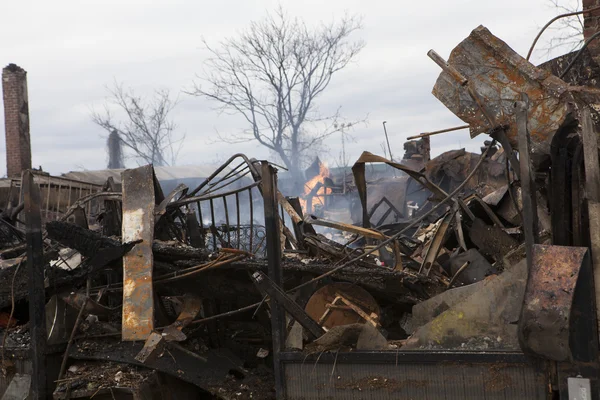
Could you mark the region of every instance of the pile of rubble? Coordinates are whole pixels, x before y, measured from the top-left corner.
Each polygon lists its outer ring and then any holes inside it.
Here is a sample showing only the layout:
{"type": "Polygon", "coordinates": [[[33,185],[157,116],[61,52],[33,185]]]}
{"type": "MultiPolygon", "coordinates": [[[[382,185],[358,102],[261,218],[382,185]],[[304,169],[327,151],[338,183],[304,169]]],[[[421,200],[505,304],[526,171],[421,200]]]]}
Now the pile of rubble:
{"type": "MultiPolygon", "coordinates": [[[[545,70],[531,65],[481,26],[454,50],[447,62],[430,53],[443,69],[433,94],[469,125],[472,137],[485,132],[491,136],[479,155],[456,149],[433,159],[412,156],[400,163],[364,152],[352,168],[353,184],[347,189],[345,175],[343,196],[355,197],[360,205],[358,222],[328,220],[327,206],[319,216],[306,212],[306,198],[286,197],[277,190],[277,175],[274,166],[236,154],[195,189],[180,185],[165,196],[151,166],[124,171],[120,188],[109,180],[103,191],[81,198],[59,218],[35,229],[37,186],[24,182],[26,232],[18,227],[16,216],[1,220],[0,324],[3,328],[3,370],[11,370],[10,351],[40,337],[23,339],[34,326],[45,325],[45,338],[60,357],[53,398],[88,398],[97,394],[142,393],[158,385],[197,398],[273,398],[280,350],[306,353],[429,349],[524,350],[556,360],[574,355],[566,348],[576,286],[591,273],[583,252],[564,246],[587,245],[584,233],[596,211],[590,180],[598,174],[598,159],[583,162],[582,143],[597,140],[593,122],[595,89],[569,85],[545,70]],[[32,300],[31,265],[43,271],[44,322],[25,310],[32,300]],[[382,162],[396,172],[383,179],[390,185],[367,180],[364,165],[382,162]],[[98,215],[86,215],[86,205],[92,201],[103,204],[98,215]],[[546,281],[532,281],[536,274],[545,274],[546,281]],[[567,315],[566,321],[555,323],[555,315],[567,315]],[[38,236],[40,249],[32,242],[38,236]]],[[[322,192],[312,186],[307,192],[312,196],[329,196],[330,179],[322,192]]],[[[406,149],[429,149],[429,143],[415,142],[406,149]]]]}

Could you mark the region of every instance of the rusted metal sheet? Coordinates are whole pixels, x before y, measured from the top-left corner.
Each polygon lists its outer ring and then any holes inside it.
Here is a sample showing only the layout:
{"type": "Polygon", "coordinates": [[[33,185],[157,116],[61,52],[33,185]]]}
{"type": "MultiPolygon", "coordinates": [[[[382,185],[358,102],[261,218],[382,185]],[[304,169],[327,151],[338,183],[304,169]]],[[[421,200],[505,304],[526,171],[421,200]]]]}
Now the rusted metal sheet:
{"type": "Polygon", "coordinates": [[[186,335],[181,330],[188,325],[200,312],[202,309],[202,299],[196,295],[190,293],[186,293],[183,298],[182,309],[176,321],[163,330],[163,337],[168,341],[183,341],[187,339],[186,335]]]}
{"type": "Polygon", "coordinates": [[[122,339],[126,341],[145,340],[152,332],[154,325],[153,285],[152,281],[153,259],[152,246],[154,234],[155,185],[154,171],[151,165],[124,171],[122,175],[123,191],[123,209],[122,238],[123,242],[142,240],[128,253],[123,258],[123,300],[122,339]]]}
{"type": "Polygon", "coordinates": [[[521,315],[519,321],[519,341],[523,350],[555,361],[565,361],[573,359],[570,343],[571,336],[578,334],[572,328],[573,320],[572,309],[580,271],[590,262],[588,249],[581,247],[551,246],[547,245],[533,245],[533,251],[532,268],[529,273],[521,315]]]}
{"type": "Polygon", "coordinates": [[[536,67],[522,57],[483,26],[479,26],[451,52],[447,64],[467,79],[466,83],[457,80],[454,75],[444,70],[440,75],[432,92],[440,101],[456,115],[470,125],[471,137],[503,127],[512,147],[517,147],[518,138],[517,126],[514,122],[514,102],[520,100],[521,93],[526,93],[530,100],[528,107],[529,125],[531,140],[535,144],[533,158],[536,165],[538,156],[549,154],[552,136],[565,120],[570,110],[568,104],[570,97],[566,83],[549,72],[536,67]]]}

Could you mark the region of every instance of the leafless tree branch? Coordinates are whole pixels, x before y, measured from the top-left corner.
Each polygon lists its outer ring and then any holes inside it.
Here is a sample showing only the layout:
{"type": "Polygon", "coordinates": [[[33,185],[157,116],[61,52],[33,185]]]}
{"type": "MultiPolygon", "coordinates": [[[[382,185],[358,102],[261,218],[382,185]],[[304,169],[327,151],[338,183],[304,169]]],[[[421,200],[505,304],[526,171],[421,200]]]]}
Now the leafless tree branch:
{"type": "Polygon", "coordinates": [[[178,103],[178,99],[173,99],[168,90],[156,90],[152,98],[145,99],[135,94],[132,89],[124,89],[123,84],[115,81],[111,87],[106,87],[109,95],[103,107],[103,113],[92,110],[91,117],[93,122],[104,129],[109,133],[116,131],[122,144],[132,152],[144,164],[152,164],[157,166],[174,165],[186,135],[175,135],[176,126],[170,117],[171,113],[178,103]],[[123,115],[122,120],[116,120],[111,111],[115,110],[123,115]]]}
{"type": "Polygon", "coordinates": [[[215,101],[218,111],[242,115],[249,127],[239,135],[225,136],[219,135],[219,139],[229,143],[254,140],[278,155],[288,169],[297,177],[301,170],[303,154],[338,130],[331,128],[339,117],[339,110],[334,115],[324,117],[319,114],[315,102],[328,86],[334,74],[346,67],[356,56],[364,46],[363,41],[350,41],[350,36],[361,27],[361,19],[353,16],[345,16],[337,23],[324,24],[315,29],[310,29],[302,20],[290,17],[281,7],[261,21],[251,23],[248,29],[235,38],[228,38],[215,47],[203,42],[210,56],[205,63],[203,71],[189,93],[215,101]]]}
{"type": "MultiPolygon", "coordinates": [[[[547,30],[554,32],[539,50],[544,53],[547,58],[553,52],[559,50],[566,52],[571,52],[580,48],[584,41],[583,37],[584,25],[583,15],[582,14],[559,19],[547,30]]],[[[547,0],[549,7],[556,9],[557,14],[571,13],[582,9],[582,5],[580,0],[547,0]]]]}

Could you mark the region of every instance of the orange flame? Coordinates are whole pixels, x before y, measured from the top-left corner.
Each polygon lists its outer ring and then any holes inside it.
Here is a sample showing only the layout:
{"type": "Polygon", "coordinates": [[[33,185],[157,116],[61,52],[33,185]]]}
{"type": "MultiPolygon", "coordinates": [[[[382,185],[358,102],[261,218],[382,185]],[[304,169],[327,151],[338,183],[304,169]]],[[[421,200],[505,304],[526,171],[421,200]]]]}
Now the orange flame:
{"type": "Polygon", "coordinates": [[[325,178],[330,177],[330,172],[326,165],[322,163],[319,163],[319,173],[304,184],[304,192],[299,199],[301,205],[303,210],[304,214],[312,214],[316,205],[320,206],[324,206],[325,200],[325,195],[331,193],[331,189],[326,189],[324,185],[325,183],[325,178]],[[308,201],[313,190],[320,182],[323,185],[313,195],[311,205],[308,201]]]}

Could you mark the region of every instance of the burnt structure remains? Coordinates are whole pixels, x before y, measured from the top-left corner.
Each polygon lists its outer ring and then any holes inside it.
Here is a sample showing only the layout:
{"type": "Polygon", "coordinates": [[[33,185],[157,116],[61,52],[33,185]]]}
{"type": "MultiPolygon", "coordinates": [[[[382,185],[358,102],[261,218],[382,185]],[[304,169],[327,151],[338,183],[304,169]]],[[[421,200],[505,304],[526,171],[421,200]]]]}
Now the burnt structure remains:
{"type": "Polygon", "coordinates": [[[430,136],[454,129],[423,134],[404,146],[405,154],[399,163],[364,151],[350,170],[333,174],[318,160],[311,166],[303,195],[291,198],[278,189],[278,172],[275,165],[237,153],[196,186],[181,184],[164,192],[152,165],[123,171],[119,183],[110,177],[102,186],[26,170],[22,180],[9,180],[20,196],[8,195],[0,223],[0,325],[3,334],[1,391],[9,398],[258,399],[436,398],[539,399],[598,398],[598,301],[600,297],[600,164],[598,160],[600,94],[596,83],[600,75],[590,47],[536,67],[481,25],[454,49],[447,61],[430,51],[429,55],[442,69],[432,93],[467,124],[472,137],[488,134],[480,155],[459,149],[430,158],[430,136]],[[72,199],[74,187],[90,189],[72,199]]]}

